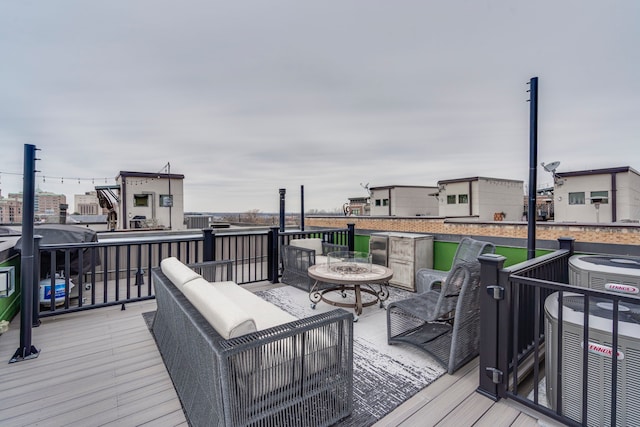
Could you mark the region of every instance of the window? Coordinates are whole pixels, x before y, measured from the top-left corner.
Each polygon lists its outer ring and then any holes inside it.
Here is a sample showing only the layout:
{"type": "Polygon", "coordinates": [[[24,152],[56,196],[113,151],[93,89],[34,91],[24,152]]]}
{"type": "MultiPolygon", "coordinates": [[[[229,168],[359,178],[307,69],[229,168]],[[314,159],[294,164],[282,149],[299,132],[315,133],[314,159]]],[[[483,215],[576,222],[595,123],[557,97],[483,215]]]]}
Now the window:
{"type": "Polygon", "coordinates": [[[456,204],[456,196],[454,195],[447,195],[447,204],[456,204]]]}
{"type": "Polygon", "coordinates": [[[381,199],[376,199],[375,202],[375,206],[381,206],[381,199]]]}
{"type": "Polygon", "coordinates": [[[581,205],[585,204],[585,193],[583,192],[575,192],[571,193],[570,191],[568,201],[569,205],[581,205]]]}
{"type": "Polygon", "coordinates": [[[160,195],[159,200],[159,206],[162,207],[172,207],[173,205],[173,196],[171,195],[160,195]]]}
{"type": "Polygon", "coordinates": [[[468,202],[468,195],[466,194],[462,194],[458,195],[458,203],[463,204],[467,204],[468,202]]]}
{"type": "Polygon", "coordinates": [[[388,206],[389,204],[389,199],[383,199],[382,202],[383,206],[388,206]]]}
{"type": "Polygon", "coordinates": [[[608,204],[608,191],[593,191],[590,193],[591,203],[595,203],[596,201],[602,204],[608,204]]]}
{"type": "Polygon", "coordinates": [[[149,195],[147,194],[137,194],[135,195],[134,196],[134,207],[148,207],[149,205],[149,195]]]}

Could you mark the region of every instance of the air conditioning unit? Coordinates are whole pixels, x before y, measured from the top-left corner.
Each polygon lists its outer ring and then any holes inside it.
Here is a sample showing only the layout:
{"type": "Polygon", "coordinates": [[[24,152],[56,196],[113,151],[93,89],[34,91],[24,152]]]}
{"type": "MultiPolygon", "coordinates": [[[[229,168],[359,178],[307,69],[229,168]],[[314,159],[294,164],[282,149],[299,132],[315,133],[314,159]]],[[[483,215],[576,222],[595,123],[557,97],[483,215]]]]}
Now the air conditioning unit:
{"type": "MultiPolygon", "coordinates": [[[[616,425],[629,426],[640,426],[640,304],[619,303],[618,348],[614,353],[612,346],[612,327],[613,303],[607,299],[591,297],[589,303],[588,365],[587,388],[587,426],[611,425],[611,378],[613,354],[617,353],[617,392],[616,425]]],[[[561,413],[578,422],[582,421],[583,351],[584,344],[584,295],[566,292],[563,295],[563,329],[559,349],[557,340],[560,333],[558,314],[558,292],[546,298],[544,307],[545,311],[546,392],[549,406],[553,409],[557,409],[558,380],[561,382],[561,413]],[[558,361],[561,356],[562,376],[558,378],[558,361]]]]}
{"type": "Polygon", "coordinates": [[[599,290],[609,290],[634,294],[639,294],[640,290],[640,258],[636,257],[603,256],[591,255],[574,255],[569,260],[569,284],[576,286],[586,287],[599,290]]]}

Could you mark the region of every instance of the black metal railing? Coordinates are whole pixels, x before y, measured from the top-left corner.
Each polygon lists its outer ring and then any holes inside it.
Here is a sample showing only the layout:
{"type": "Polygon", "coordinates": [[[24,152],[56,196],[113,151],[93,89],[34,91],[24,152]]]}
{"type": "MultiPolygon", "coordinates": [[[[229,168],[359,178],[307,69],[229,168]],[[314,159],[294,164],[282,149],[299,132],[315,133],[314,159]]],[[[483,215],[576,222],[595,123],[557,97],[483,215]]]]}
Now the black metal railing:
{"type": "MultiPolygon", "coordinates": [[[[640,397],[640,392],[625,387],[629,384],[638,382],[636,378],[626,378],[627,371],[621,372],[618,357],[612,357],[613,349],[619,349],[619,332],[622,307],[631,305],[640,308],[638,297],[568,285],[568,259],[573,253],[573,240],[561,238],[559,251],[503,269],[504,258],[499,256],[481,256],[483,286],[488,290],[481,297],[481,325],[480,378],[478,391],[494,399],[507,398],[517,401],[567,425],[637,425],[627,409],[640,397]],[[604,339],[597,340],[589,325],[594,309],[590,301],[608,304],[611,308],[604,339]],[[570,325],[564,322],[564,313],[576,313],[567,309],[569,303],[580,306],[579,315],[571,314],[570,325]],[[621,394],[632,396],[621,399],[621,394]]],[[[640,351],[627,351],[625,364],[636,357],[638,362],[633,365],[640,365],[640,351]]],[[[629,372],[639,372],[635,366],[629,372]]]]}
{"type": "Polygon", "coordinates": [[[186,263],[202,261],[203,247],[203,236],[174,237],[163,236],[145,239],[135,238],[114,239],[110,241],[67,244],[54,244],[40,245],[36,242],[36,252],[39,259],[36,263],[36,276],[39,290],[34,297],[35,319],[59,314],[121,304],[129,303],[154,298],[150,268],[158,265],[164,257],[174,256],[186,263]]]}
{"type": "Polygon", "coordinates": [[[279,232],[280,242],[278,243],[286,245],[293,239],[308,238],[320,238],[324,241],[330,243],[348,246],[350,251],[354,251],[354,238],[355,234],[354,229],[354,224],[348,224],[348,227],[344,229],[327,229],[303,231],[291,231],[279,232]]]}
{"type": "Polygon", "coordinates": [[[351,224],[348,229],[328,229],[281,233],[276,228],[235,232],[207,229],[198,235],[175,235],[169,234],[145,238],[125,238],[83,243],[39,245],[39,238],[35,239],[36,268],[34,274],[38,289],[35,293],[33,323],[37,324],[40,318],[71,312],[121,304],[123,308],[128,303],[155,298],[151,277],[151,268],[158,266],[163,258],[174,256],[186,264],[217,260],[233,260],[233,280],[240,285],[263,281],[279,282],[280,270],[279,244],[284,241],[303,236],[320,237],[325,241],[350,243],[353,249],[354,228],[351,224]]]}
{"type": "Polygon", "coordinates": [[[289,244],[292,239],[319,238],[326,242],[347,246],[353,252],[355,245],[355,224],[347,224],[347,228],[343,229],[321,229],[302,231],[287,231],[281,232],[278,227],[272,227],[273,239],[271,243],[272,247],[272,252],[277,255],[272,259],[271,270],[279,273],[273,277],[279,277],[282,273],[282,265],[279,254],[280,246],[289,244]]]}

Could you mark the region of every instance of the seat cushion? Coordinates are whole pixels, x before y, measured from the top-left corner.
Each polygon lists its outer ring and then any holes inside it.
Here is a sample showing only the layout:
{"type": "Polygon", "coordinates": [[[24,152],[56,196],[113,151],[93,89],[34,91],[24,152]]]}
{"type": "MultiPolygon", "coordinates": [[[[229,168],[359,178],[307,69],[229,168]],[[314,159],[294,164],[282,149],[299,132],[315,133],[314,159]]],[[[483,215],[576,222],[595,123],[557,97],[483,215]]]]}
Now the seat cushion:
{"type": "Polygon", "coordinates": [[[322,239],[318,238],[309,238],[307,239],[293,239],[288,243],[292,246],[301,247],[306,249],[310,249],[314,250],[317,256],[323,254],[322,247],[322,239]]]}
{"type": "Polygon", "coordinates": [[[243,306],[243,301],[236,301],[230,298],[226,295],[217,287],[206,281],[205,279],[199,278],[190,281],[184,285],[182,290],[185,296],[189,301],[222,337],[229,339],[248,334],[257,330],[256,323],[250,314],[251,312],[245,310],[243,306]]]}
{"type": "Polygon", "coordinates": [[[198,278],[202,278],[200,275],[174,257],[170,257],[162,260],[160,264],[163,273],[180,291],[186,283],[198,278]]]}
{"type": "Polygon", "coordinates": [[[223,295],[241,307],[243,311],[250,314],[254,321],[257,330],[262,330],[287,323],[298,319],[297,318],[238,285],[234,282],[215,282],[210,284],[215,287],[223,295]]]}

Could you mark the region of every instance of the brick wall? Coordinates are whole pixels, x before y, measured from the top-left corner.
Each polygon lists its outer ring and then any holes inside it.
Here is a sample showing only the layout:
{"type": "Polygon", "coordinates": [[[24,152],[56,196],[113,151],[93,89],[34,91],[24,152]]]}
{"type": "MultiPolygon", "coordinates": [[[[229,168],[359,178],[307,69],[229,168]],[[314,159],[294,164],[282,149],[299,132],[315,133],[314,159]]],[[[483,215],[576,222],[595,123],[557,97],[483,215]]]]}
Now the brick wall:
{"type": "MultiPolygon", "coordinates": [[[[305,224],[310,227],[344,228],[351,223],[355,224],[356,230],[374,230],[411,232],[433,234],[442,234],[476,236],[490,236],[526,239],[528,231],[526,222],[476,222],[453,219],[418,217],[361,217],[311,216],[305,218],[305,224]]],[[[605,243],[621,245],[640,245],[640,224],[591,224],[540,222],[536,226],[536,240],[556,240],[561,237],[572,237],[578,242],[605,243]]]]}

